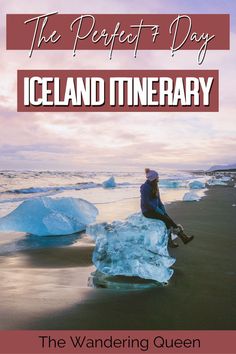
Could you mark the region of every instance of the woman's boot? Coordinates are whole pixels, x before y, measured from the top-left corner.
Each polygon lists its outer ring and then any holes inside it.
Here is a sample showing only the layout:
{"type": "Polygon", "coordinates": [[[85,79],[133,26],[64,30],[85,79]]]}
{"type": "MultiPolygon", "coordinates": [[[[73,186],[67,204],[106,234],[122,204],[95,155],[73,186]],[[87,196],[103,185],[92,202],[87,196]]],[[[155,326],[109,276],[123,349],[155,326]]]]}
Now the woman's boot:
{"type": "Polygon", "coordinates": [[[168,243],[168,247],[173,248],[177,248],[179,245],[175,242],[173,241],[171,236],[172,232],[171,228],[169,231],[168,243]]]}
{"type": "Polygon", "coordinates": [[[182,241],[185,245],[186,244],[193,240],[194,236],[192,235],[193,236],[188,236],[181,230],[178,234],[178,236],[182,241]]]}
{"type": "Polygon", "coordinates": [[[186,244],[193,240],[194,236],[187,236],[184,232],[183,226],[179,224],[178,223],[177,228],[175,228],[173,229],[175,234],[181,239],[184,244],[186,244]]]}

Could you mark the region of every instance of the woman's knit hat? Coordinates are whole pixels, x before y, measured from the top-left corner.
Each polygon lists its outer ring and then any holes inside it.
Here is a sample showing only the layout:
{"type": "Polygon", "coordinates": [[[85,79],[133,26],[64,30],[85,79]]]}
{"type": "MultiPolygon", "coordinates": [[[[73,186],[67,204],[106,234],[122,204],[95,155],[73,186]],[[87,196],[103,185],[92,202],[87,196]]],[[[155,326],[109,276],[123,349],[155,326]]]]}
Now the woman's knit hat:
{"type": "Polygon", "coordinates": [[[159,176],[158,172],[154,171],[156,170],[151,170],[148,168],[146,168],[145,171],[146,176],[147,180],[151,181],[155,181],[153,180],[158,179],[159,176]]]}

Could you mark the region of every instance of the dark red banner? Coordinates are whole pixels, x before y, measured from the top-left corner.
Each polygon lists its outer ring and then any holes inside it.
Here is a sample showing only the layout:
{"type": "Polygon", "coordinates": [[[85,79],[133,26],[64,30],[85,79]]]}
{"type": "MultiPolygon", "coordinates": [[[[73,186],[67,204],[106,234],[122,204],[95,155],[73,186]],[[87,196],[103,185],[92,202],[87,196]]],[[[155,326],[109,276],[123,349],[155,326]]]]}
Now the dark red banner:
{"type": "Polygon", "coordinates": [[[123,50],[133,50],[137,52],[140,49],[153,50],[174,48],[174,52],[180,49],[188,50],[229,49],[229,40],[230,36],[229,25],[229,15],[225,14],[131,14],[87,14],[83,15],[79,14],[59,14],[57,12],[48,14],[7,14],[7,49],[30,50],[42,49],[57,50],[73,50],[74,55],[77,50],[89,49],[110,50],[116,49],[123,50]]]}
{"type": "Polygon", "coordinates": [[[196,111],[201,112],[205,111],[212,112],[218,111],[219,100],[218,83],[218,70],[212,70],[114,70],[110,71],[106,70],[18,70],[18,111],[23,112],[31,111],[40,112],[46,112],[53,111],[62,112],[66,111],[97,112],[135,112],[139,111],[146,112],[160,111],[185,112],[196,111]]]}
{"type": "Polygon", "coordinates": [[[164,331],[160,330],[144,331],[80,331],[52,331],[43,330],[39,331],[0,331],[0,354],[34,354],[38,353],[51,354],[57,353],[74,354],[78,353],[85,354],[89,353],[94,354],[118,353],[127,354],[147,353],[150,354],[158,353],[173,354],[193,354],[235,354],[236,350],[236,344],[235,339],[236,335],[236,331],[164,331]]]}

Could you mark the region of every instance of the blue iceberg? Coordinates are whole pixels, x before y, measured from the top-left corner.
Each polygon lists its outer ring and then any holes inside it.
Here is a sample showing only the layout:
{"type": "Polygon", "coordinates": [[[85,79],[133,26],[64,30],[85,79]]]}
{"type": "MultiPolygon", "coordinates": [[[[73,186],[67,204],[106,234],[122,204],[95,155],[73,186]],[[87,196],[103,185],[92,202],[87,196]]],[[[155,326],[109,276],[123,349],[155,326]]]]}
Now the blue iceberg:
{"type": "Polygon", "coordinates": [[[201,181],[197,180],[195,180],[189,183],[189,188],[192,189],[204,189],[205,187],[205,183],[201,181]]]}
{"type": "Polygon", "coordinates": [[[161,283],[167,282],[173,274],[173,270],[169,268],[174,264],[175,259],[170,257],[167,249],[168,237],[168,232],[163,222],[159,220],[145,218],[142,214],[137,213],[132,215],[123,221],[115,221],[111,223],[101,223],[88,226],[86,232],[92,236],[95,240],[96,244],[93,256],[93,262],[98,270],[104,274],[111,275],[137,276],[141,278],[155,280],[161,283]]]}
{"type": "Polygon", "coordinates": [[[220,178],[213,177],[212,179],[211,177],[211,179],[207,181],[207,185],[212,186],[227,186],[229,181],[230,181],[230,179],[222,177],[220,178]]]}
{"type": "Polygon", "coordinates": [[[69,198],[61,198],[39,197],[41,198],[29,199],[20,204],[16,209],[6,216],[0,219],[0,231],[18,231],[40,236],[59,235],[66,235],[71,234],[85,230],[87,225],[95,221],[98,211],[94,205],[83,199],[69,198]]]}
{"type": "Polygon", "coordinates": [[[113,176],[111,177],[107,180],[102,183],[103,188],[115,188],[116,186],[115,178],[113,176]]]}

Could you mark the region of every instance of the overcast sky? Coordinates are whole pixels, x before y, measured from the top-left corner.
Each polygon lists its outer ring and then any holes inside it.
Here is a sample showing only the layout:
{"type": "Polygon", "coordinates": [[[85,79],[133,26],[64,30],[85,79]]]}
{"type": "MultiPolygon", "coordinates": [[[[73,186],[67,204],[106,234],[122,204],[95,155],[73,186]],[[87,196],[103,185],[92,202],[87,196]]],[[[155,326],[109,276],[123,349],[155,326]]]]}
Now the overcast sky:
{"type": "Polygon", "coordinates": [[[154,0],[93,0],[87,1],[49,0],[13,1],[1,0],[0,37],[1,47],[0,70],[1,74],[0,89],[0,169],[115,170],[141,170],[146,166],[178,169],[193,168],[207,168],[214,164],[229,163],[236,162],[236,102],[235,98],[236,70],[236,43],[235,8],[234,1],[212,0],[184,1],[154,0]],[[109,61],[107,51],[83,51],[74,59],[70,51],[35,52],[30,60],[27,51],[5,51],[5,13],[45,13],[57,10],[61,13],[202,13],[231,13],[231,51],[209,51],[203,65],[199,67],[196,60],[197,52],[191,51],[180,51],[172,58],[169,51],[139,51],[135,60],[129,51],[114,52],[113,59],[109,61]],[[16,113],[16,77],[17,69],[53,69],[211,69],[220,69],[220,113],[69,113],[16,113]]]}

